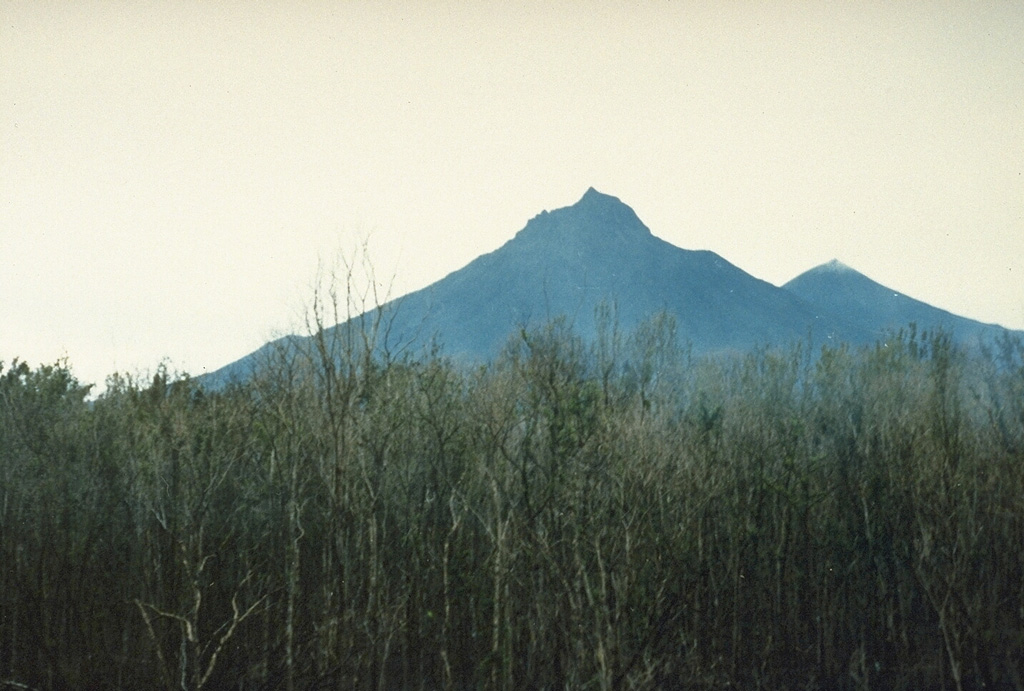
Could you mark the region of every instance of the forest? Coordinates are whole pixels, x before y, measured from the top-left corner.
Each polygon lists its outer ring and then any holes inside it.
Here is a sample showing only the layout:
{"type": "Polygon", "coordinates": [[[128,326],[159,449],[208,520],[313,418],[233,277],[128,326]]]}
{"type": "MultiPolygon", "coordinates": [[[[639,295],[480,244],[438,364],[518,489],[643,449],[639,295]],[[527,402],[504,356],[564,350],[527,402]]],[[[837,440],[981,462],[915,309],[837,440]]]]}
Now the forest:
{"type": "Polygon", "coordinates": [[[248,378],[217,389],[164,367],[147,376],[110,376],[103,393],[92,397],[67,362],[32,367],[16,359],[0,365],[0,688],[33,689],[749,689],[1024,689],[1024,343],[1009,336],[982,352],[965,351],[943,333],[920,333],[911,325],[866,348],[790,346],[717,357],[694,357],[664,314],[626,332],[603,306],[598,339],[585,344],[564,319],[521,330],[492,362],[467,367],[440,352],[385,351],[372,345],[379,320],[360,330],[327,329],[316,319],[308,338],[272,351],[248,378]]]}

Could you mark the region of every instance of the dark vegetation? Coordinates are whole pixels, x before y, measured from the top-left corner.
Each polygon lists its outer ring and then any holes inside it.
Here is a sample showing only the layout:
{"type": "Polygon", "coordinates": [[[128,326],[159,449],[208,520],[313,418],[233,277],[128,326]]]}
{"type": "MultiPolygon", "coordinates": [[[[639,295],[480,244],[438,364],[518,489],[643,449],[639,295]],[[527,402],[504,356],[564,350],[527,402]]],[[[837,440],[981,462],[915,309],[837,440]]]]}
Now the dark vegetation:
{"type": "Polygon", "coordinates": [[[0,372],[0,688],[328,689],[979,688],[1024,688],[1024,343],[1008,338],[987,354],[966,356],[946,336],[906,330],[871,348],[766,349],[728,359],[694,361],[677,341],[671,319],[658,316],[628,335],[618,333],[611,310],[602,310],[598,341],[585,347],[564,321],[520,333],[493,363],[468,371],[433,353],[389,355],[369,347],[383,323],[365,323],[363,333],[324,330],[318,315],[307,350],[280,349],[247,381],[216,392],[162,370],[144,382],[116,376],[94,402],[64,364],[32,369],[15,360],[0,372]]]}

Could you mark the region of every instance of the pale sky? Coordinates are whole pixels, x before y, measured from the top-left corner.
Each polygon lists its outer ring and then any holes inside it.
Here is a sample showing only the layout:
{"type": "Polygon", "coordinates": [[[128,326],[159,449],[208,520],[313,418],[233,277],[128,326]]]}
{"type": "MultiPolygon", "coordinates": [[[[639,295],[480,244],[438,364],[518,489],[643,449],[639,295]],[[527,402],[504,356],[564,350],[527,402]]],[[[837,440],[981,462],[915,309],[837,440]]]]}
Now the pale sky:
{"type": "Polygon", "coordinates": [[[710,249],[757,277],[777,284],[834,257],[897,290],[967,317],[1024,329],[1024,4],[1017,2],[505,2],[207,1],[89,2],[0,1],[0,359],[44,363],[66,355],[80,380],[99,383],[113,371],[146,372],[165,358],[173,368],[201,375],[247,354],[275,335],[299,329],[321,259],[353,251],[367,236],[371,261],[396,296],[431,283],[508,240],[538,212],[574,204],[590,185],[629,204],[657,236],[686,249],[710,249]]]}

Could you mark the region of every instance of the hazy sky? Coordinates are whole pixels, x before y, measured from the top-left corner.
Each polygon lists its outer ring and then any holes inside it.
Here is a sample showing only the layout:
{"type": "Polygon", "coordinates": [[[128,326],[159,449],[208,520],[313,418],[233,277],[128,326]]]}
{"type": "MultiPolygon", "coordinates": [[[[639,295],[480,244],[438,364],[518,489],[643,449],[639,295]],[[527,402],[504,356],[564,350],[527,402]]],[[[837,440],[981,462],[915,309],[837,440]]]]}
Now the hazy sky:
{"type": "Polygon", "coordinates": [[[426,285],[502,244],[539,211],[574,204],[589,186],[623,199],[658,236],[687,249],[710,249],[759,278],[778,284],[833,256],[901,292],[972,318],[1024,329],[1024,4],[1017,2],[556,2],[157,2],[0,1],[0,361],[19,356],[34,365],[66,355],[81,380],[100,383],[109,372],[148,370],[165,358],[177,369],[199,374],[245,355],[276,334],[299,329],[320,259],[351,252],[368,236],[371,262],[397,295],[426,285]]]}

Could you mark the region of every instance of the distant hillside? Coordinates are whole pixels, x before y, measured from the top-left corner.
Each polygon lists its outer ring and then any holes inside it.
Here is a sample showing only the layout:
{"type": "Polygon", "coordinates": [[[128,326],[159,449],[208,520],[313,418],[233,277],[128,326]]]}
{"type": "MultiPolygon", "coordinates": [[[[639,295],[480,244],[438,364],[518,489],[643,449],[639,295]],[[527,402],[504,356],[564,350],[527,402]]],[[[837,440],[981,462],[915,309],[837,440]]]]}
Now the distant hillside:
{"type": "Polygon", "coordinates": [[[813,306],[818,315],[839,315],[871,334],[872,340],[880,338],[888,331],[915,324],[919,332],[941,329],[949,333],[958,342],[971,348],[985,342],[990,342],[1006,329],[961,317],[902,294],[876,282],[837,260],[833,260],[811,269],[788,282],[783,287],[813,306]]]}

